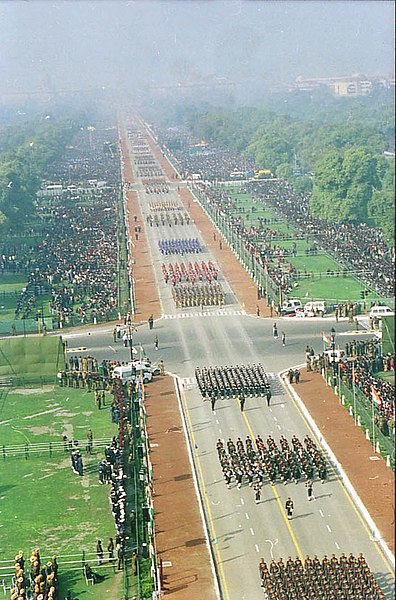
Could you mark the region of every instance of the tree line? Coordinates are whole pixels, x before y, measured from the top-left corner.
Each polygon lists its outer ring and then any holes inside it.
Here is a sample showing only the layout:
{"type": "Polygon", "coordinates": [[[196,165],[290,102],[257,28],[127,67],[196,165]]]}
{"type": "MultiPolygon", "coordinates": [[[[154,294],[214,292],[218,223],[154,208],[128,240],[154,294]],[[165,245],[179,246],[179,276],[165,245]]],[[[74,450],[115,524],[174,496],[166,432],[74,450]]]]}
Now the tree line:
{"type": "Polygon", "coordinates": [[[394,245],[394,158],[384,157],[384,151],[394,150],[394,103],[393,94],[379,92],[372,97],[360,99],[336,99],[327,95],[314,101],[312,96],[288,96],[278,101],[279,109],[275,110],[273,100],[270,108],[240,108],[233,110],[222,108],[187,106],[167,107],[168,111],[161,124],[166,125],[179,125],[186,128],[196,136],[210,141],[219,147],[226,147],[254,159],[257,168],[270,169],[277,177],[289,181],[297,192],[310,192],[310,207],[313,215],[330,222],[363,222],[382,228],[388,241],[394,245]],[[289,112],[285,107],[287,102],[290,106],[289,112]]]}
{"type": "Polygon", "coordinates": [[[35,211],[35,204],[36,194],[40,187],[41,181],[45,178],[49,167],[62,156],[67,145],[76,131],[81,126],[78,119],[69,118],[55,122],[47,120],[31,122],[5,127],[0,132],[0,228],[3,232],[17,230],[22,231],[35,211]]]}

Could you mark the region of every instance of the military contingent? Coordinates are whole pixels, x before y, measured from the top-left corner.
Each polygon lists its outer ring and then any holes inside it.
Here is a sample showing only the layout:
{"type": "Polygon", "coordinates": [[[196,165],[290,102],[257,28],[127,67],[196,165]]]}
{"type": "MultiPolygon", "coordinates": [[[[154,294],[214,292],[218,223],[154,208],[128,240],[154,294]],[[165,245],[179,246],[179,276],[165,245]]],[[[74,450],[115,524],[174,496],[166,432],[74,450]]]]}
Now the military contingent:
{"type": "Polygon", "coordinates": [[[220,282],[213,282],[211,283],[179,284],[176,284],[172,289],[172,296],[177,308],[199,307],[208,306],[220,306],[224,305],[225,299],[225,293],[220,282]]]}
{"type": "Polygon", "coordinates": [[[56,554],[51,559],[45,564],[41,563],[40,553],[40,549],[38,548],[32,552],[30,559],[30,573],[25,568],[25,560],[22,551],[19,551],[15,558],[15,575],[10,592],[10,600],[25,600],[29,598],[32,600],[59,600],[59,594],[58,566],[56,554]]]}
{"type": "Polygon", "coordinates": [[[352,553],[347,556],[343,553],[338,559],[334,553],[330,558],[325,555],[321,561],[316,554],[312,559],[308,554],[303,561],[298,557],[294,560],[290,557],[284,562],[281,557],[278,561],[272,560],[269,566],[262,557],[259,566],[259,574],[264,593],[265,600],[299,600],[304,599],[313,600],[384,600],[384,596],[362,553],[356,558],[352,553]]]}
{"type": "MultiPolygon", "coordinates": [[[[317,477],[323,484],[327,478],[327,465],[325,459],[313,440],[307,435],[302,443],[296,436],[292,436],[291,445],[283,435],[280,436],[279,447],[270,434],[265,443],[259,434],[254,442],[248,435],[244,443],[240,437],[234,442],[230,437],[226,443],[220,438],[216,445],[219,460],[226,484],[229,490],[234,480],[238,489],[244,484],[251,486],[258,484],[262,486],[266,480],[273,485],[277,483],[287,484],[292,482],[297,483],[303,479],[311,483],[317,477]]],[[[310,488],[312,495],[312,484],[310,488]]]]}
{"type": "Polygon", "coordinates": [[[235,398],[242,395],[245,397],[266,397],[270,391],[270,386],[267,375],[262,365],[258,364],[229,366],[195,368],[195,375],[197,383],[204,400],[227,398],[235,398]]]}
{"type": "Polygon", "coordinates": [[[159,227],[160,225],[169,227],[181,225],[182,226],[190,224],[190,216],[186,211],[182,210],[176,210],[171,212],[169,211],[162,211],[154,213],[154,215],[149,214],[146,219],[147,223],[150,227],[154,226],[159,227]]]}
{"type": "Polygon", "coordinates": [[[177,238],[175,239],[163,239],[158,241],[158,246],[159,250],[162,255],[170,255],[177,254],[181,255],[190,254],[197,254],[203,252],[203,249],[198,239],[199,238],[177,238]]]}

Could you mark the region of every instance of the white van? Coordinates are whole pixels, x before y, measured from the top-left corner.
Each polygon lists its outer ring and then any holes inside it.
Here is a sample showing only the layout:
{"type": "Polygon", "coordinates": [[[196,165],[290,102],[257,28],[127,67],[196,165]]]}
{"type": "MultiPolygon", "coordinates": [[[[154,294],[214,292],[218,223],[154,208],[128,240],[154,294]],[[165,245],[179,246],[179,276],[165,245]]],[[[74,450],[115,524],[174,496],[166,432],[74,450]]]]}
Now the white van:
{"type": "Polygon", "coordinates": [[[281,315],[287,315],[294,314],[297,310],[301,310],[302,308],[302,304],[300,300],[296,299],[291,299],[284,302],[281,307],[281,315]]]}
{"type": "Polygon", "coordinates": [[[394,316],[395,312],[391,310],[388,306],[384,305],[379,305],[377,306],[373,306],[370,311],[369,316],[370,318],[375,319],[380,319],[384,316],[394,316]]]}
{"type": "Polygon", "coordinates": [[[124,365],[115,367],[112,374],[112,377],[121,379],[123,385],[129,381],[134,381],[136,378],[138,382],[142,381],[145,385],[152,380],[152,372],[143,370],[142,377],[139,372],[136,374],[136,369],[132,363],[127,364],[129,365],[124,365]]]}
{"type": "Polygon", "coordinates": [[[323,301],[315,301],[311,302],[308,302],[304,307],[304,316],[308,316],[311,317],[315,316],[319,316],[323,317],[326,313],[326,303],[323,301]]]}

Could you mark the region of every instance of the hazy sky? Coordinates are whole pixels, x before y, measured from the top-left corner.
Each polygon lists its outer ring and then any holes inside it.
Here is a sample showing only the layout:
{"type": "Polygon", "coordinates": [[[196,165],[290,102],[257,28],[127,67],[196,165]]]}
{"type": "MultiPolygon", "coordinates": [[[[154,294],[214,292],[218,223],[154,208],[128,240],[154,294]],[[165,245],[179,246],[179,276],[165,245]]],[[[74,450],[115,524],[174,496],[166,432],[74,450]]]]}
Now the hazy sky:
{"type": "Polygon", "coordinates": [[[394,68],[394,3],[377,1],[296,1],[178,0],[168,1],[146,0],[23,0],[0,1],[0,92],[51,89],[83,89],[101,86],[112,87],[158,85],[187,81],[199,81],[208,76],[227,77],[240,82],[247,78],[256,78],[269,84],[292,82],[299,74],[307,77],[328,76],[357,73],[374,74],[392,73],[394,68]]]}

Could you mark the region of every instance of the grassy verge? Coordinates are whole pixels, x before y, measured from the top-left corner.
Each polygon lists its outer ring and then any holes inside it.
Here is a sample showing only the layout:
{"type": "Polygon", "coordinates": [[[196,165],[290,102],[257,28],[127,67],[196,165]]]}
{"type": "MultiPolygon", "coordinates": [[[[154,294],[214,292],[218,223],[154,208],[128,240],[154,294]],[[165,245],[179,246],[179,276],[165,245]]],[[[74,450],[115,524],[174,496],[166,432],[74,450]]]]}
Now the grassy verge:
{"type": "Polygon", "coordinates": [[[92,455],[85,455],[86,434],[89,427],[93,432],[94,440],[109,439],[116,434],[116,426],[111,423],[108,407],[100,411],[95,407],[93,393],[67,388],[50,387],[12,390],[0,401],[0,446],[6,448],[6,455],[0,457],[2,464],[0,550],[3,560],[12,559],[20,548],[24,550],[26,557],[34,547],[40,547],[42,556],[58,555],[60,565],[61,599],[70,588],[76,597],[103,599],[122,597],[122,574],[116,572],[112,565],[100,567],[96,564],[95,549],[97,539],[101,539],[105,548],[109,537],[115,538],[114,520],[109,507],[109,486],[98,484],[97,465],[104,455],[102,447],[94,447],[92,455]],[[64,433],[72,440],[78,440],[84,459],[84,475],[80,477],[72,472],[69,452],[64,450],[62,445],[55,447],[64,433]],[[91,563],[94,571],[105,575],[103,583],[87,587],[82,571],[83,558],[91,563]],[[14,444],[22,445],[31,444],[29,453],[16,455],[7,452],[14,444]],[[41,452],[32,451],[38,443],[44,444],[41,452]],[[49,451],[49,442],[54,444],[53,452],[49,451]]]}

